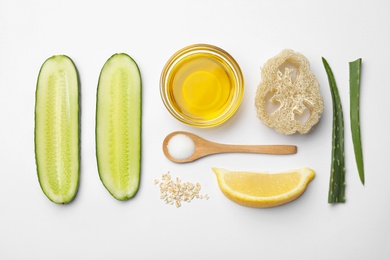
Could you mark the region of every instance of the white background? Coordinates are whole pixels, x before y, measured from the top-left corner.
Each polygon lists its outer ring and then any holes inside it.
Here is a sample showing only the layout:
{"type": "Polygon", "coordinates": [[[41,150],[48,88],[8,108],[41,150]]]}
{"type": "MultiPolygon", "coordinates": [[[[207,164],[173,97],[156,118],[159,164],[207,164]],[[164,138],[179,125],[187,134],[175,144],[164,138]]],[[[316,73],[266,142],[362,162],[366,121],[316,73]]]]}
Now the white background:
{"type": "Polygon", "coordinates": [[[390,1],[315,1],[209,0],[187,1],[183,0],[145,1],[24,1],[2,0],[0,6],[0,259],[293,259],[390,259],[390,174],[388,170],[390,141],[389,136],[389,115],[390,1]],[[66,54],[72,58],[80,72],[82,108],[81,181],[77,198],[69,205],[57,205],[49,201],[41,190],[37,178],[34,155],[34,121],[35,85],[40,67],[45,60],[55,54],[66,54]],[[96,164],[94,139],[96,90],[99,73],[105,61],[115,52],[126,52],[136,60],[142,73],[143,89],[142,177],[138,195],[127,202],[116,201],[105,189],[99,179],[96,164]],[[159,94],[159,77],[164,64],[175,51],[193,43],[206,43],[218,46],[229,52],[241,66],[245,79],[245,94],[241,106],[233,118],[219,128],[199,129],[186,126],[175,120],[164,107],[159,94]],[[254,99],[262,65],[286,47],[304,54],[310,61],[312,70],[320,82],[325,109],[319,124],[307,135],[284,136],[265,126],[256,116],[254,99]],[[312,167],[317,175],[301,198],[287,205],[268,209],[254,209],[237,205],[225,198],[219,189],[211,167],[221,167],[232,170],[265,171],[275,172],[287,169],[312,167]],[[284,156],[230,154],[210,156],[189,164],[179,165],[166,160],[160,148],[166,134],[178,130],[190,131],[216,142],[242,144],[296,144],[299,150],[296,155],[284,156]],[[336,77],[344,109],[345,127],[347,203],[329,206],[327,199],[331,159],[332,103],[326,74],[321,61],[322,56],[327,59],[336,77]],[[361,130],[365,162],[366,186],[361,186],[355,163],[350,131],[349,108],[348,62],[362,57],[361,114],[361,130]],[[203,193],[209,194],[210,200],[197,200],[178,208],[164,204],[153,181],[167,171],[185,181],[200,182],[203,193]]]}

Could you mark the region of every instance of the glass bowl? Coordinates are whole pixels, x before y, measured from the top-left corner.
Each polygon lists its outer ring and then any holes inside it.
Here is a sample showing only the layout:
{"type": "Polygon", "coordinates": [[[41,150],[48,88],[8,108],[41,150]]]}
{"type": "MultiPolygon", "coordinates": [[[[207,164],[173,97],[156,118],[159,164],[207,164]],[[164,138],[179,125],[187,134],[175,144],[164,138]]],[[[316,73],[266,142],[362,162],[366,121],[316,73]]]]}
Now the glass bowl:
{"type": "Polygon", "coordinates": [[[172,116],[181,122],[188,125],[196,127],[204,128],[216,126],[221,124],[230,118],[237,110],[242,100],[244,91],[244,82],[242,73],[240,68],[236,61],[225,51],[215,46],[206,44],[194,44],[186,47],[176,52],[167,62],[162,71],[160,82],[160,92],[163,103],[172,116]]]}

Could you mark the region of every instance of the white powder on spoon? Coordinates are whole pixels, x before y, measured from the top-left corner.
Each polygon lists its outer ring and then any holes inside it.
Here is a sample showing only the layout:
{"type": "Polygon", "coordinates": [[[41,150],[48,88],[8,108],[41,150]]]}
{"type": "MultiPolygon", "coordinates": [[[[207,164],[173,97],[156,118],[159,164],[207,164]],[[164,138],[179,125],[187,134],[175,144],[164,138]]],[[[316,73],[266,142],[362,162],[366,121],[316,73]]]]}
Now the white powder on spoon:
{"type": "Polygon", "coordinates": [[[184,134],[177,134],[170,138],[167,145],[168,151],[170,155],[174,158],[179,160],[183,160],[188,158],[194,153],[195,149],[195,144],[193,140],[188,136],[184,134]]]}

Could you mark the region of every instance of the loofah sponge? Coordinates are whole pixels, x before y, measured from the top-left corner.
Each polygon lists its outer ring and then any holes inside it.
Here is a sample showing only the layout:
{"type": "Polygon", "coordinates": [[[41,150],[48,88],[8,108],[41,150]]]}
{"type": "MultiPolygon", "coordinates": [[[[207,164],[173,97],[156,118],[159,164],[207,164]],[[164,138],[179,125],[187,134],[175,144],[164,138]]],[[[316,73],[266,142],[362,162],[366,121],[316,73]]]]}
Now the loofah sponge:
{"type": "Polygon", "coordinates": [[[263,123],[279,132],[283,134],[290,135],[298,132],[302,134],[308,133],[311,129],[319,120],[324,109],[322,97],[320,93],[319,84],[315,76],[310,70],[309,62],[302,54],[289,50],[283,50],[280,54],[272,58],[265,63],[261,73],[262,79],[257,89],[255,104],[257,111],[257,115],[263,123]]]}

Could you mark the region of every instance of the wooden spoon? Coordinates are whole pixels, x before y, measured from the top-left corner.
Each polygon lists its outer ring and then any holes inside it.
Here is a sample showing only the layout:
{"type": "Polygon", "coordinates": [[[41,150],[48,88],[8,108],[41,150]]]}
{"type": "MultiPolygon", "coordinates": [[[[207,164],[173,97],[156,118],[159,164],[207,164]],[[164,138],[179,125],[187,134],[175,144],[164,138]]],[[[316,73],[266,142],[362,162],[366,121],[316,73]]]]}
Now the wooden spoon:
{"type": "Polygon", "coordinates": [[[166,157],[170,160],[177,163],[183,163],[190,162],[205,156],[213,154],[224,153],[248,153],[271,154],[295,154],[297,151],[297,147],[293,145],[242,145],[222,144],[209,141],[202,138],[194,134],[188,132],[180,131],[170,133],[164,140],[163,143],[163,151],[166,157]],[[186,135],[192,139],[195,145],[194,153],[187,158],[183,159],[178,159],[174,157],[169,153],[168,148],[168,144],[170,139],[177,134],[182,134],[186,135]]]}

